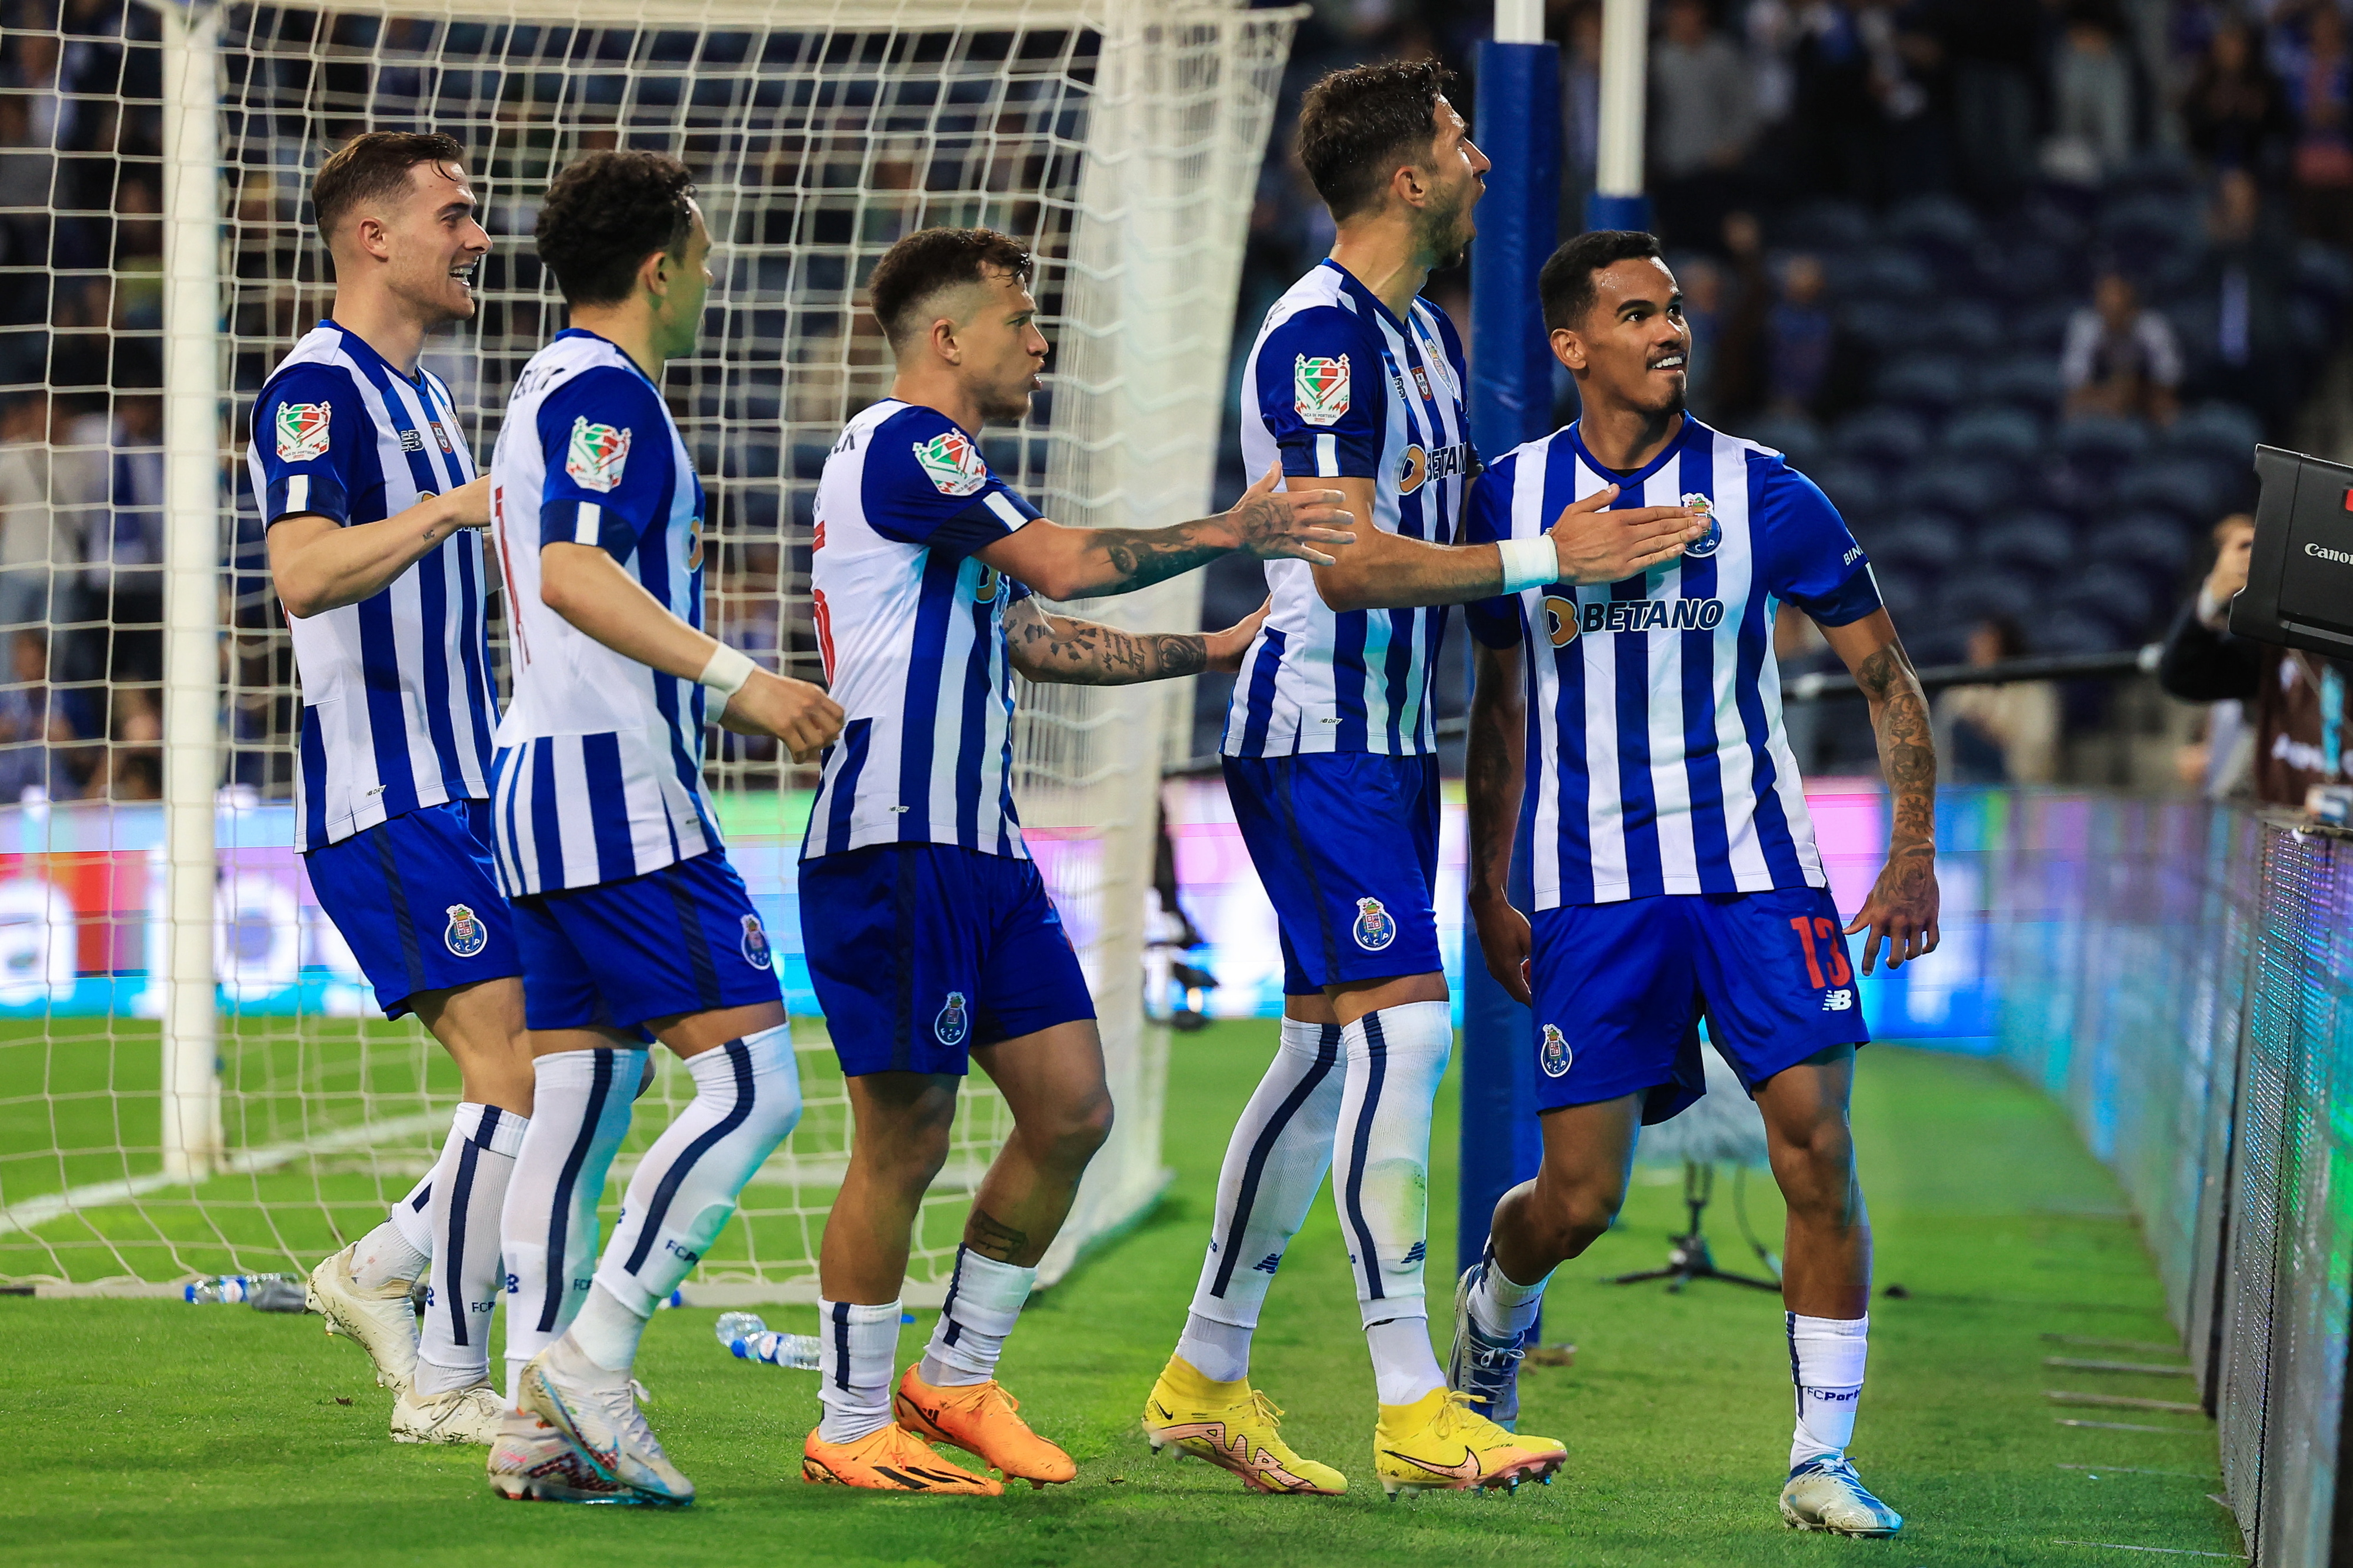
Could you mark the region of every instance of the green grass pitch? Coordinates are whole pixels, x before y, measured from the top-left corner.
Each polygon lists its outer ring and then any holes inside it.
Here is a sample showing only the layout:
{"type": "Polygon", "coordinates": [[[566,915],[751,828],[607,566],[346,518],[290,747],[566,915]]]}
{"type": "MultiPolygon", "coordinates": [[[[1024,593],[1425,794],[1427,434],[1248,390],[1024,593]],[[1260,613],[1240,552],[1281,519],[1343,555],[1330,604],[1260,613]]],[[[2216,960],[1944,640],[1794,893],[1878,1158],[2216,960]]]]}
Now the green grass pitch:
{"type": "MultiPolygon", "coordinates": [[[[817,1412],[814,1376],[733,1361],[713,1342],[709,1310],[659,1313],[641,1361],[655,1425],[702,1493],[683,1513],[507,1505],[483,1487],[480,1450],[397,1447],[384,1437],[387,1405],[353,1346],[322,1336],[316,1320],[145,1301],[0,1301],[0,1408],[18,1459],[0,1504],[0,1563],[291,1563],[827,1564],[2078,1564],[2147,1561],[2078,1541],[2237,1555],[2236,1532],[2216,1504],[2212,1429],[2198,1416],[2053,1405],[2046,1389],[2189,1399],[2185,1380],[2045,1368],[2047,1354],[2173,1359],[2067,1347],[2043,1335],[2169,1342],[2152,1271],[2116,1188],[2047,1102],[1990,1064],[1885,1047],[1864,1053],[1856,1110],[1862,1164],[1877,1231],[1879,1279],[1909,1294],[1874,1301],[1873,1356],[1855,1453],[1866,1479],[1911,1520],[1896,1542],[1862,1543],[1786,1532],[1773,1510],[1790,1419],[1778,1301],[1732,1286],[1608,1288],[1599,1276],[1657,1264],[1681,1212],[1672,1181],[1641,1178],[1619,1229],[1555,1279],[1546,1338],[1577,1342],[1575,1364],[1529,1372],[1523,1426],[1567,1439],[1573,1458],[1561,1481],[1507,1499],[1438,1493],[1390,1505],[1369,1476],[1372,1384],[1334,1214],[1321,1202],[1276,1284],[1253,1369],[1301,1449],[1343,1466],[1357,1489],[1336,1500],[1257,1499],[1207,1466],[1152,1460],[1135,1425],[1141,1400],[1178,1328],[1196,1273],[1222,1139],[1273,1042],[1269,1026],[1229,1024],[1176,1042],[1166,1142],[1177,1183],[1152,1220],[1034,1304],[1009,1346],[1005,1373],[1032,1418],[1081,1460],[1076,1484],[990,1500],[883,1499],[798,1482],[797,1449],[817,1412]],[[2160,1431],[2058,1426],[2063,1415],[2160,1431]]],[[[1442,1345],[1453,1245],[1451,1095],[1439,1128],[1430,1287],[1442,1345]]],[[[1751,1215],[1772,1235],[1780,1216],[1767,1182],[1751,1181],[1751,1215]]],[[[1723,1202],[1710,1228],[1727,1268],[1743,1250],[1723,1202]]],[[[813,1310],[778,1309],[770,1321],[810,1330],[813,1310]]],[[[902,1336],[902,1359],[917,1354],[927,1315],[902,1336]]]]}

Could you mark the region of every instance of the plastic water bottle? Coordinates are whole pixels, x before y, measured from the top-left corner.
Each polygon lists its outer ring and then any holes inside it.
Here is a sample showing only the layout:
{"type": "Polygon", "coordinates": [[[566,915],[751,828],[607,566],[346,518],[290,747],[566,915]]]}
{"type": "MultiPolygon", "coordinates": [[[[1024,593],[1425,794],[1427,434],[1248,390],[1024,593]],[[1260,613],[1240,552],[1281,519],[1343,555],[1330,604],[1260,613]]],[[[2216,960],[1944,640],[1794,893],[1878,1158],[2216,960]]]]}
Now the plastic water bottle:
{"type": "Polygon", "coordinates": [[[258,1289],[268,1285],[292,1281],[293,1276],[280,1273],[248,1276],[213,1277],[185,1285],[183,1289],[183,1300],[191,1304],[234,1304],[247,1302],[258,1289]]]}
{"type": "Polygon", "coordinates": [[[742,1311],[723,1312],[715,1325],[716,1337],[736,1358],[754,1360],[788,1368],[815,1371],[819,1365],[820,1341],[813,1336],[769,1331],[759,1315],[742,1311]]]}

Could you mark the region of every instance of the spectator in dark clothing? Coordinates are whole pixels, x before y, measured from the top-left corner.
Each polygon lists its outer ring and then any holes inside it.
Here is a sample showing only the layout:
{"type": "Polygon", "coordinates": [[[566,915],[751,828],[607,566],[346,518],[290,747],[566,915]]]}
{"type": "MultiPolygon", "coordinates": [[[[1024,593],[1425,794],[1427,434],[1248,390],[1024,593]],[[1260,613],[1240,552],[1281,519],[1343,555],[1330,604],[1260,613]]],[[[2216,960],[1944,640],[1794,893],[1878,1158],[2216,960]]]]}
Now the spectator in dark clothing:
{"type": "Polygon", "coordinates": [[[2169,322],[2159,312],[2142,309],[2135,284],[2112,269],[2096,279],[2093,305],[2076,312],[2069,324],[2060,367],[2070,415],[2099,414],[2169,422],[2175,412],[2182,369],[2179,345],[2169,322]]]}
{"type": "Polygon", "coordinates": [[[2353,59],[2348,59],[2344,17],[2332,4],[2315,6],[2309,14],[2303,47],[2292,53],[2295,68],[2287,79],[2288,99],[2301,125],[2292,160],[2299,229],[2308,236],[2338,245],[2353,240],[2353,59]]]}
{"type": "Polygon", "coordinates": [[[1723,226],[1723,247],[1731,263],[1731,276],[1725,303],[1720,310],[1713,366],[1706,371],[1707,393],[1719,415],[1729,420],[1757,411],[1766,398],[1760,374],[1767,326],[1774,302],[1774,289],[1766,263],[1762,228],[1754,216],[1742,210],[1727,215],[1723,226]]]}
{"type": "Polygon", "coordinates": [[[1732,42],[1710,27],[1706,7],[1697,0],[1675,0],[1667,9],[1665,34],[1651,55],[1649,100],[1650,162],[1662,234],[1674,245],[1704,244],[1717,232],[1732,194],[1732,176],[1746,154],[1754,129],[1748,66],[1732,42]]]}
{"type": "Polygon", "coordinates": [[[2250,794],[2260,805],[2301,809],[2310,785],[2345,782],[2343,742],[2348,670],[2340,662],[2233,636],[2227,629],[2228,605],[2246,582],[2253,521],[2240,515],[2218,526],[2218,558],[2197,595],[2182,607],[2163,645],[2158,673],[2161,689],[2183,700],[2210,703],[2237,700],[2245,711],[2249,745],[2245,769],[2226,786],[2231,794],[2250,794]]]}
{"type": "Polygon", "coordinates": [[[1795,90],[1793,123],[1797,132],[1799,182],[1806,194],[1873,203],[1881,158],[1879,108],[1873,89],[1872,58],[1852,7],[1842,0],[1823,0],[1805,9],[1801,33],[1793,55],[1795,90]]]}
{"type": "Polygon", "coordinates": [[[1954,141],[1970,194],[1995,207],[2009,206],[2032,174],[2037,102],[2036,75],[2043,18],[2041,0],[1931,0],[1921,7],[1921,26],[1939,40],[1948,73],[1955,125],[1954,141]]]}
{"type": "Polygon", "coordinates": [[[2200,344],[2201,356],[2211,353],[2209,392],[2257,411],[2268,428],[2278,428],[2292,413],[2300,389],[2290,307],[2294,287],[2290,269],[2293,238],[2281,221],[2267,222],[2256,177],[2244,167],[2232,167],[2220,175],[2208,216],[2209,247],[2193,285],[2195,293],[2214,304],[2215,334],[2212,342],[2200,344]]]}
{"type": "Polygon", "coordinates": [[[1785,265],[1779,300],[1767,318],[1766,332],[1769,407],[1776,413],[1816,414],[1829,382],[1835,346],[1835,325],[1821,302],[1825,281],[1821,264],[1816,257],[1802,254],[1790,258],[1785,265]]]}
{"type": "Polygon", "coordinates": [[[2274,178],[2283,170],[2296,129],[2283,88],[2263,58],[2249,24],[2232,16],[2221,22],[2200,61],[2180,104],[2184,129],[2191,150],[2218,169],[2244,169],[2262,178],[2274,178]]]}

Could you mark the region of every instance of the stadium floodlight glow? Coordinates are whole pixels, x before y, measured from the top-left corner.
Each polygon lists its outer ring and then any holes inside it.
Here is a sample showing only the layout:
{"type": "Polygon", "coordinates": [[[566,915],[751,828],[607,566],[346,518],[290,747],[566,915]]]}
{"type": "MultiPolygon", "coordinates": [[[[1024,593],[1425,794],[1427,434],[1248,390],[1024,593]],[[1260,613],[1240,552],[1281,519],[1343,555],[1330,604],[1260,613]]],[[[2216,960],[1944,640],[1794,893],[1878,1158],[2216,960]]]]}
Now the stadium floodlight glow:
{"type": "MultiPolygon", "coordinates": [[[[305,1266],[375,1220],[428,1164],[457,1079],[417,1025],[364,1019],[366,992],[288,847],[296,691],[241,456],[259,378],[323,311],[332,287],[304,194],[332,146],[366,129],[434,129],[459,137],[496,247],[477,274],[474,321],[427,342],[426,361],[456,393],[475,452],[491,451],[514,375],[563,320],[529,246],[539,191],[565,160],[616,144],[675,153],[691,166],[720,251],[702,346],[670,368],[665,388],[709,489],[713,629],[770,667],[815,673],[807,568],[818,468],[849,415],[889,386],[885,343],[863,306],[864,277],[893,239],[926,224],[992,226],[1031,246],[1053,360],[1030,420],[987,437],[993,465],[1060,522],[1155,528],[1208,512],[1242,250],[1297,9],[1253,11],[1237,0],[577,0],[555,17],[514,0],[365,0],[358,5],[161,5],[162,97],[105,107],[163,117],[161,321],[166,541],[162,801],[0,806],[0,834],[55,919],[11,926],[0,1036],[0,1106],[31,1131],[0,1146],[0,1279],[138,1293],[191,1276],[305,1266]],[[72,982],[47,980],[64,942],[79,955],[72,982]]],[[[1025,691],[1015,739],[1020,814],[1095,994],[1118,1121],[1040,1277],[1049,1281],[1157,1194],[1166,1042],[1142,1011],[1143,924],[1162,759],[1188,750],[1191,681],[1128,688],[1049,687],[1025,691]]],[[[689,1291],[713,1301],[814,1299],[816,1237],[848,1151],[848,1101],[821,1032],[804,1026],[802,1127],[763,1173],[689,1291]]],[[[733,855],[778,941],[788,995],[809,1012],[793,873],[808,777],[737,736],[712,741],[712,788],[733,855]]],[[[1009,1124],[1000,1100],[978,1079],[966,1091],[948,1168],[920,1223],[908,1300],[937,1300],[968,1194],[1009,1124]]],[[[1131,628],[1198,624],[1198,574],[1087,610],[1131,628]]],[[[686,1075],[669,1062],[648,1098],[684,1097],[686,1075]]]]}

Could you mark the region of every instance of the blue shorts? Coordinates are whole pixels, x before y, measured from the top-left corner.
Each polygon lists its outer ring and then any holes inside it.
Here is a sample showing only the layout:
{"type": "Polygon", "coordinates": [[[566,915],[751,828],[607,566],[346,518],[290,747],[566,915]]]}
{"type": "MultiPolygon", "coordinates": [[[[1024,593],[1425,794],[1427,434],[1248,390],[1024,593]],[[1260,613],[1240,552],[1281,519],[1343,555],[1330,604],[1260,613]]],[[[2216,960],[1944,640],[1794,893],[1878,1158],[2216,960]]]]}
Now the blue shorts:
{"type": "Polygon", "coordinates": [[[1035,863],[947,844],[880,845],[802,861],[798,871],[804,941],[811,978],[845,1077],[888,1071],[961,1075],[968,1070],[969,1050],[1096,1015],[1079,962],[1035,863]]]}
{"type": "Polygon", "coordinates": [[[317,901],[349,945],[387,1018],[409,1013],[409,999],[419,994],[519,974],[522,969],[506,901],[498,889],[491,839],[491,802],[466,798],[419,808],[303,855],[317,901]]]}
{"type": "Polygon", "coordinates": [[[712,850],[636,878],[520,898],[514,901],[515,931],[522,955],[527,1026],[535,1030],[600,1026],[647,1036],[640,1026],[649,1020],[782,1000],[769,942],[742,879],[720,850],[712,850]]]}
{"type": "Polygon", "coordinates": [[[1868,1041],[1849,950],[1832,899],[1826,889],[1802,888],[1725,895],[1668,895],[1540,910],[1534,916],[1533,1025],[1537,1107],[1541,1111],[1644,1093],[1644,1122],[1664,1121],[1705,1092],[1697,1026],[1704,1015],[1715,1047],[1751,1090],[1779,1071],[1832,1047],[1868,1041]]]}
{"type": "Polygon", "coordinates": [[[1437,758],[1333,752],[1271,758],[1224,758],[1223,769],[1239,829],[1277,916],[1288,994],[1317,994],[1329,985],[1443,971],[1433,910],[1441,804],[1437,758]]]}

